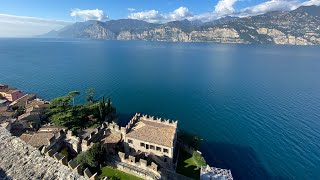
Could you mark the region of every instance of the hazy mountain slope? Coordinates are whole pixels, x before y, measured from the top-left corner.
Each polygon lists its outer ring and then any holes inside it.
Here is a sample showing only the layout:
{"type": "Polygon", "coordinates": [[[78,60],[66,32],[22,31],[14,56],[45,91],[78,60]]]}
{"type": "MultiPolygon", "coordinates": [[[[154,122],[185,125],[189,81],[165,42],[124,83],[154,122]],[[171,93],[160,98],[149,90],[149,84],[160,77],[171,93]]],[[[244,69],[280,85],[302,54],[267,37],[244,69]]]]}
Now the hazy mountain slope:
{"type": "Polygon", "coordinates": [[[179,21],[174,21],[163,24],[154,24],[139,20],[127,19],[113,20],[105,22],[94,21],[80,22],[73,24],[66,27],[57,32],[51,32],[50,35],[56,34],[56,37],[65,38],[105,39],[128,40],[168,41],[179,42],[207,42],[226,43],[269,44],[311,45],[320,45],[320,6],[304,6],[292,11],[279,11],[271,12],[261,15],[242,18],[226,17],[212,22],[204,23],[197,21],[192,22],[187,20],[179,21]]]}

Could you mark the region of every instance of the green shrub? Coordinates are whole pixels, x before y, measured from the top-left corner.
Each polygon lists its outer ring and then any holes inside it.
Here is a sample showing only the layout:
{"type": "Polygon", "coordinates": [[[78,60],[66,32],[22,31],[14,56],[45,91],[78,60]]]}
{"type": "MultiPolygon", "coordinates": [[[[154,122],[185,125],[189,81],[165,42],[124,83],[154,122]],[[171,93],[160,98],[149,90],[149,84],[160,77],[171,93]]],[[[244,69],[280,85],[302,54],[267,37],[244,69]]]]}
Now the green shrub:
{"type": "Polygon", "coordinates": [[[193,153],[193,157],[194,161],[197,165],[198,167],[205,166],[207,165],[205,160],[201,153],[197,152],[199,151],[194,151],[193,153]]]}
{"type": "Polygon", "coordinates": [[[104,160],[105,150],[104,146],[100,143],[96,143],[88,150],[79,154],[76,158],[76,162],[79,164],[83,164],[84,167],[90,167],[95,168],[99,167],[100,164],[103,163],[104,160]]]}

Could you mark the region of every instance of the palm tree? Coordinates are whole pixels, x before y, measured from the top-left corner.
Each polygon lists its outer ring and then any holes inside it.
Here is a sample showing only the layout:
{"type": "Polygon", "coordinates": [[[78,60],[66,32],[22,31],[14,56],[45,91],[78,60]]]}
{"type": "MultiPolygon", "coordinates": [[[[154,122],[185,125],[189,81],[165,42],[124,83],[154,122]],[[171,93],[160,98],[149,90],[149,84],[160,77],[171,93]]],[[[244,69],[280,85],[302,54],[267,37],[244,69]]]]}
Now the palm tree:
{"type": "Polygon", "coordinates": [[[67,94],[69,95],[67,96],[72,97],[73,101],[73,107],[75,103],[74,102],[74,98],[75,96],[80,94],[80,92],[78,91],[72,91],[67,94]]]}

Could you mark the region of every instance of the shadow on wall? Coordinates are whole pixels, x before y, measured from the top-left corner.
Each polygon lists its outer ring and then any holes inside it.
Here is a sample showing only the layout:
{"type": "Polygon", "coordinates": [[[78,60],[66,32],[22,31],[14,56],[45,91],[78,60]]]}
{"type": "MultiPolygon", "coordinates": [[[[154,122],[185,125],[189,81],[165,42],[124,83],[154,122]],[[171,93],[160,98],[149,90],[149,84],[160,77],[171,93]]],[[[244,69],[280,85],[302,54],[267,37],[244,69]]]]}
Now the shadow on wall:
{"type": "Polygon", "coordinates": [[[202,148],[202,153],[203,153],[208,164],[212,166],[220,168],[231,169],[232,174],[235,180],[241,180],[254,179],[265,180],[286,180],[287,178],[275,176],[271,175],[263,166],[257,156],[255,151],[250,147],[243,147],[245,146],[231,144],[214,142],[203,142],[203,147],[209,147],[207,148],[202,148]]]}
{"type": "Polygon", "coordinates": [[[0,179],[3,180],[10,180],[13,179],[9,177],[5,171],[1,168],[0,169],[0,179]]]}

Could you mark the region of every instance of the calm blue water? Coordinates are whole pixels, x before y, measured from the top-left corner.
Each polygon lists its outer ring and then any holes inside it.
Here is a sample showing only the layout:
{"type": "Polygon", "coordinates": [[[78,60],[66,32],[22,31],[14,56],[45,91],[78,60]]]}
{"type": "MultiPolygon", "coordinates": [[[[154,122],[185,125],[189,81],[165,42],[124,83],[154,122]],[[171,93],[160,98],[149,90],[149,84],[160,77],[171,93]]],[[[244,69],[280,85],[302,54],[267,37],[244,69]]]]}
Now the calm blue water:
{"type": "MultiPolygon", "coordinates": [[[[31,39],[0,39],[0,83],[6,83],[28,92],[36,92],[39,96],[48,99],[65,94],[72,90],[78,90],[84,93],[89,86],[96,89],[97,99],[103,95],[110,95],[123,120],[136,112],[140,112],[172,119],[178,119],[180,128],[200,135],[204,140],[202,151],[210,165],[230,169],[236,179],[320,179],[320,47],[263,46],[249,45],[223,45],[192,43],[130,42],[122,41],[86,41],[31,39]]],[[[80,96],[77,100],[81,102],[84,96],[80,96]]]]}

